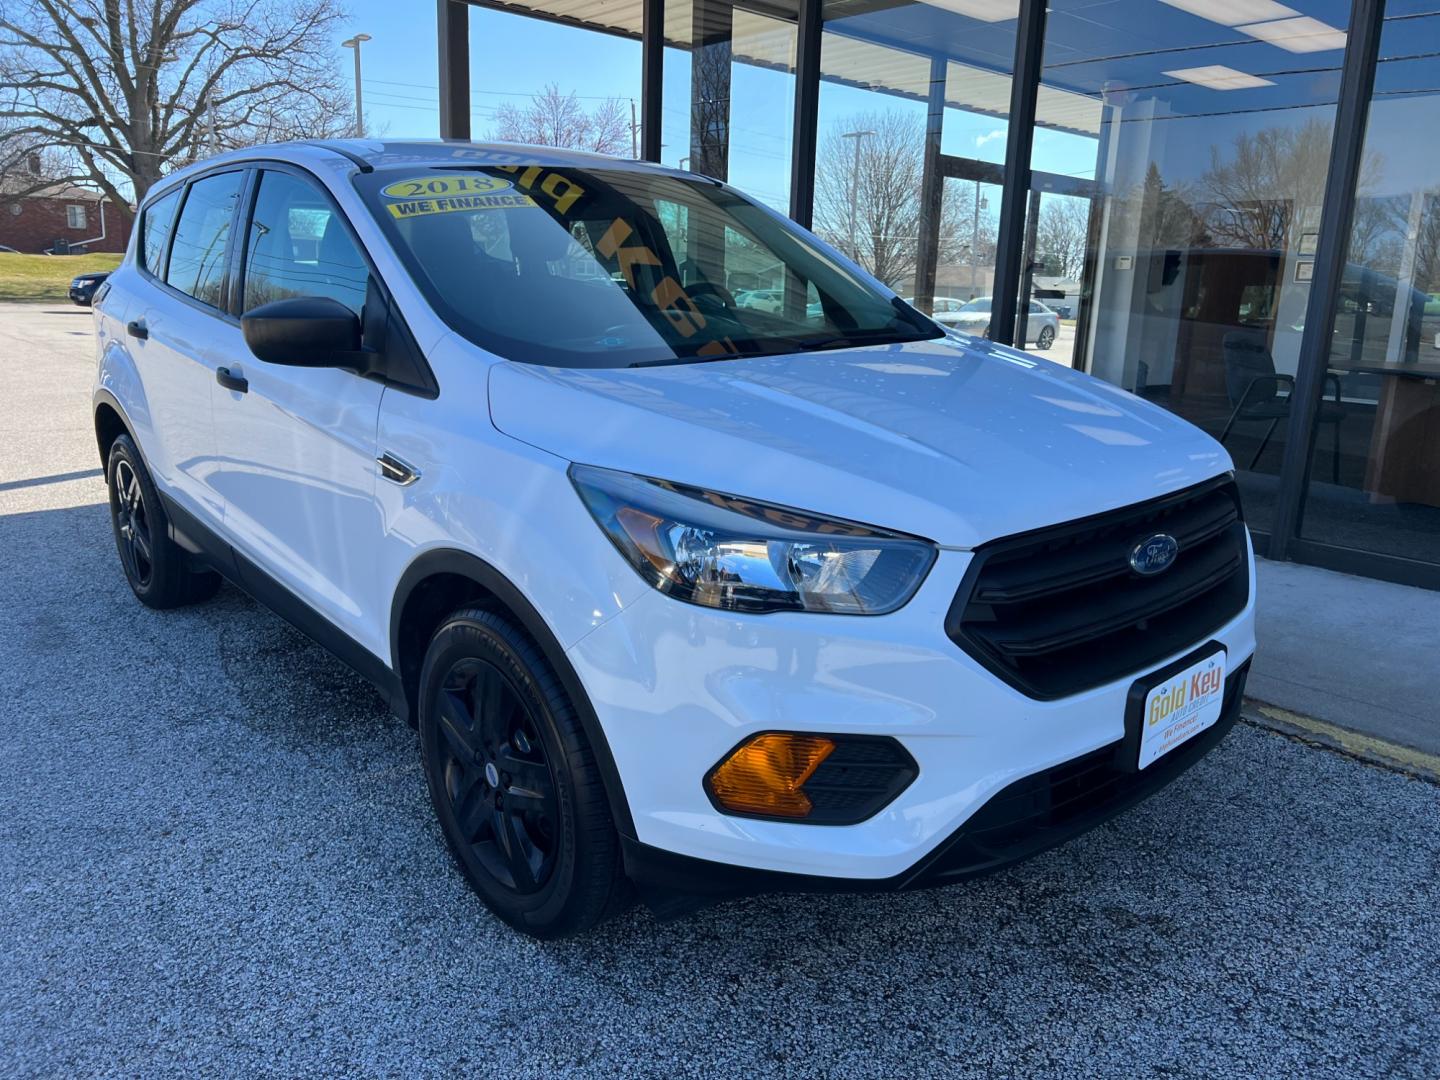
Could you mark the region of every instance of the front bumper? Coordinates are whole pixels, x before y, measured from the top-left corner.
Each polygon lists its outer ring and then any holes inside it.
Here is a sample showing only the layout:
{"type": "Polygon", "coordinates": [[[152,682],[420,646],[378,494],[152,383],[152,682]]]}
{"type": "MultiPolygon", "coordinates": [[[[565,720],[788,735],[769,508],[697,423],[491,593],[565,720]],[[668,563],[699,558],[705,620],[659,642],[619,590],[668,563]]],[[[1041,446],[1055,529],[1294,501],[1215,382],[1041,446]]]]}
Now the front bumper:
{"type": "Polygon", "coordinates": [[[89,285],[85,286],[71,286],[68,291],[69,298],[76,304],[82,306],[90,306],[97,285],[89,285]]]}
{"type": "Polygon", "coordinates": [[[1123,739],[1066,763],[1015,781],[986,801],[966,822],[914,866],[890,878],[865,880],[768,871],[724,864],[670,852],[628,839],[622,840],[627,874],[647,891],[647,901],[661,914],[678,913],[708,902],[773,892],[868,892],[913,890],[942,886],[992,873],[1063,843],[1107,821],[1159,791],[1190,768],[1224,738],[1239,716],[1250,660],[1227,677],[1223,711],[1217,723],[1140,773],[1126,768],[1127,751],[1123,739]]]}
{"type": "MultiPolygon", "coordinates": [[[[829,879],[846,887],[892,887],[935,865],[942,849],[958,852],[962,827],[1015,784],[1112,750],[1124,738],[1127,697],[1135,680],[1160,670],[1202,642],[1097,688],[1049,702],[1029,698],[985,669],[944,635],[945,615],[971,560],[969,552],[943,551],[922,588],[906,607],[889,615],[869,618],[805,614],[740,615],[703,609],[648,592],[567,651],[607,738],[634,826],[628,858],[637,877],[673,874],[655,869],[662,854],[698,861],[702,877],[715,874],[714,865],[793,877],[829,879]],[[882,735],[896,738],[919,765],[919,776],[887,806],[858,825],[829,826],[743,818],[718,812],[703,789],[704,774],[743,738],[764,730],[882,735]]],[[[1225,646],[1231,683],[1238,686],[1254,649],[1253,558],[1249,559],[1250,599],[1238,615],[1203,638],[1225,646]]],[[[983,860],[957,854],[951,877],[984,871],[983,860]]],[[[1026,856],[1032,841],[1006,842],[999,863],[1026,856]]],[[[1145,778],[1182,770],[1199,753],[1177,750],[1174,764],[1145,778]]],[[[1226,722],[1193,741],[1206,749],[1224,733],[1226,722]]]]}

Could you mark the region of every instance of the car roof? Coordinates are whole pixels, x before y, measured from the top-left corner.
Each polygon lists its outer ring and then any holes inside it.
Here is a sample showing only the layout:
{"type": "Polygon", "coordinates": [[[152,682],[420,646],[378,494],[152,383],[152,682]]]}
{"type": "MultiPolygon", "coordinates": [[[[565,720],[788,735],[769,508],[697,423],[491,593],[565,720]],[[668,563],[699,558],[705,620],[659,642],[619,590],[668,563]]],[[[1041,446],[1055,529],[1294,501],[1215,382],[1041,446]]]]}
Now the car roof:
{"type": "Polygon", "coordinates": [[[286,161],[330,174],[409,167],[513,164],[652,172],[694,179],[712,178],[650,162],[619,158],[591,152],[528,144],[434,139],[337,139],[296,141],[257,145],[213,156],[168,175],[153,188],[157,193],[169,189],[193,175],[219,166],[265,160],[286,161]]]}

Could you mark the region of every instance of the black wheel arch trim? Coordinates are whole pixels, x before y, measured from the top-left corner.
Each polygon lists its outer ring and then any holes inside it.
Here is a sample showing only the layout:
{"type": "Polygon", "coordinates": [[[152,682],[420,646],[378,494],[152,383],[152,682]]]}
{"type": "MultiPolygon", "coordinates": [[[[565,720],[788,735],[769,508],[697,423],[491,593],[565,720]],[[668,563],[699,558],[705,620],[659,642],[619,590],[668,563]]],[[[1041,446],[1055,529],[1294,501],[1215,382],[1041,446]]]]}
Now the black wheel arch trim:
{"type": "Polygon", "coordinates": [[[115,412],[130,439],[139,447],[139,441],[136,436],[134,427],[126,411],[114,394],[107,389],[99,388],[92,395],[92,419],[95,423],[96,445],[100,456],[102,469],[108,467],[108,450],[102,441],[98,420],[99,409],[103,405],[107,406],[115,412]]]}
{"type": "MultiPolygon", "coordinates": [[[[636,832],[621,778],[603,729],[581,681],[565,651],[535,607],[507,577],[476,555],[455,549],[433,549],[418,556],[403,573],[395,593],[390,616],[391,669],[398,672],[401,649],[401,622],[407,601],[419,583],[440,573],[464,577],[492,594],[519,623],[539,647],[572,702],[595,756],[617,830],[626,840],[635,840],[636,832]]],[[[417,715],[416,687],[396,673],[410,717],[417,715]]]]}

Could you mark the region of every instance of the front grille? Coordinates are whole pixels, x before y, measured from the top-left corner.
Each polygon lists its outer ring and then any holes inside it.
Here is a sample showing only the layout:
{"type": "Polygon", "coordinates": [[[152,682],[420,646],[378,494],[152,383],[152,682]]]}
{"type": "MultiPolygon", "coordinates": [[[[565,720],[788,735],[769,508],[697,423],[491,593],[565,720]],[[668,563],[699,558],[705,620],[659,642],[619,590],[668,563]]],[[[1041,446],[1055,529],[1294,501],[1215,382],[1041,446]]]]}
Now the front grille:
{"type": "Polygon", "coordinates": [[[918,884],[937,884],[982,874],[1068,840],[1153,794],[1192,766],[1222,739],[1238,718],[1249,665],[1248,660],[1227,677],[1220,720],[1141,771],[1134,768],[1135,747],[1122,740],[1021,779],[1000,790],[969,819],[914,880],[918,884]]]}
{"type": "Polygon", "coordinates": [[[1245,529],[1234,479],[1227,476],[1142,504],[986,544],[979,548],[946,618],[946,632],[965,651],[1005,681],[1033,698],[1052,701],[1141,671],[1207,637],[1242,610],[1249,596],[1245,529]],[[1137,574],[1128,562],[1137,542],[1158,533],[1168,533],[1179,542],[1179,553],[1170,569],[1148,578],[1137,574]]]}

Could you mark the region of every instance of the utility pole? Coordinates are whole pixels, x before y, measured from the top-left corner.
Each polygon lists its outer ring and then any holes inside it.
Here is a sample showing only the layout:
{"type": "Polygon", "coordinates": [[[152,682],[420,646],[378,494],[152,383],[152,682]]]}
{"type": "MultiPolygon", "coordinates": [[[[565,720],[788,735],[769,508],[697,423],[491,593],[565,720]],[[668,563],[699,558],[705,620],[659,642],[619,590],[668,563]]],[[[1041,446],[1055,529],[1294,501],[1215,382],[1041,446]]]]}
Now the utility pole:
{"type": "Polygon", "coordinates": [[[977,279],[978,275],[977,262],[978,257],[979,217],[982,207],[986,206],[986,200],[982,199],[980,181],[976,179],[975,184],[974,213],[972,223],[971,264],[970,285],[971,299],[975,298],[978,292],[977,279]]]}
{"type": "Polygon", "coordinates": [[[370,35],[361,33],[342,42],[342,47],[353,49],[354,55],[355,136],[357,138],[364,138],[363,102],[362,94],[361,55],[361,44],[372,39],[370,35]]]}
{"type": "Polygon", "coordinates": [[[851,185],[849,214],[850,252],[852,259],[859,261],[857,241],[858,195],[861,148],[861,139],[878,134],[874,129],[842,133],[842,138],[854,139],[854,160],[851,185]]]}
{"type": "Polygon", "coordinates": [[[630,125],[632,137],[632,158],[638,160],[640,156],[638,146],[640,125],[637,116],[637,107],[635,99],[629,99],[631,115],[631,120],[630,125]]]}

